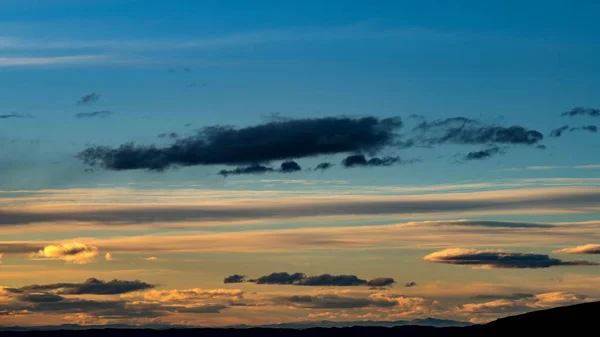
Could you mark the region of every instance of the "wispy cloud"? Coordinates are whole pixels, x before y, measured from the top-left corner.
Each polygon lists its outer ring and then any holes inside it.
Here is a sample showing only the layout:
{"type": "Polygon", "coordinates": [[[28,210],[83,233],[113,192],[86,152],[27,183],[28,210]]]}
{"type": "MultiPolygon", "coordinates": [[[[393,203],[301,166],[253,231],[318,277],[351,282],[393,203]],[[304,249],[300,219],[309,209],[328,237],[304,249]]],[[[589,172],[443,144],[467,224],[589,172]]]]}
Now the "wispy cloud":
{"type": "Polygon", "coordinates": [[[63,56],[41,57],[0,57],[0,67],[34,66],[51,65],[87,64],[105,62],[111,59],[109,56],[103,55],[79,55],[75,56],[63,56]]]}

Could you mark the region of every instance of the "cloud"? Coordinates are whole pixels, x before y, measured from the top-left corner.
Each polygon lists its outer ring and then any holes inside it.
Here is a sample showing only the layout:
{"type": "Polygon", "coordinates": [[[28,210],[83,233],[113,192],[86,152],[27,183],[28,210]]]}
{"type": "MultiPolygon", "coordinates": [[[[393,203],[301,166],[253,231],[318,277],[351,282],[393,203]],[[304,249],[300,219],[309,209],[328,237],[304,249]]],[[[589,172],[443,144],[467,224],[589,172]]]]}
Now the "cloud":
{"type": "Polygon", "coordinates": [[[227,284],[228,283],[240,283],[245,282],[245,275],[233,274],[235,275],[231,275],[224,278],[223,283],[227,284]]]}
{"type": "Polygon", "coordinates": [[[10,113],[12,114],[2,114],[0,115],[0,119],[19,118],[33,118],[34,116],[30,114],[10,113]]]}
{"type": "Polygon", "coordinates": [[[492,125],[483,125],[476,120],[464,117],[454,117],[441,120],[436,120],[431,122],[423,121],[412,129],[418,134],[416,141],[418,143],[430,146],[448,143],[469,145],[486,144],[534,145],[543,140],[543,135],[538,131],[515,125],[508,127],[492,125]]]}
{"type": "Polygon", "coordinates": [[[5,254],[1,253],[0,254],[0,263],[2,263],[3,259],[3,255],[5,254]]]}
{"type": "Polygon", "coordinates": [[[49,291],[56,290],[58,294],[65,295],[81,295],[85,294],[102,295],[108,295],[121,294],[154,288],[156,286],[138,280],[132,281],[114,279],[114,280],[106,282],[95,278],[91,278],[81,283],[61,283],[25,286],[19,289],[29,292],[49,291]]]}
{"type": "Polygon", "coordinates": [[[210,290],[194,288],[181,290],[177,289],[159,290],[154,289],[145,291],[128,293],[121,296],[121,298],[140,300],[177,303],[189,303],[204,300],[224,299],[229,300],[239,299],[243,298],[244,291],[237,289],[210,289],[210,290]]]}
{"type": "Polygon", "coordinates": [[[405,283],[405,287],[412,287],[417,286],[417,283],[413,281],[405,283]]]}
{"type": "Polygon", "coordinates": [[[566,187],[564,188],[546,188],[511,190],[483,191],[463,193],[441,193],[422,195],[373,195],[350,196],[345,195],[286,197],[247,200],[227,202],[199,203],[132,204],[108,204],[101,206],[87,206],[83,204],[75,208],[69,205],[65,208],[51,208],[45,207],[37,209],[13,207],[1,209],[0,225],[11,225],[56,222],[94,222],[106,225],[196,221],[229,221],[255,219],[286,218],[325,216],[349,216],[451,213],[458,213],[536,211],[540,212],[575,211],[588,211],[600,204],[600,190],[594,187],[566,187]]]}
{"type": "Polygon", "coordinates": [[[366,285],[368,281],[359,278],[354,275],[337,275],[324,274],[316,276],[309,276],[301,279],[294,283],[294,285],[307,286],[357,286],[366,285]]]}
{"type": "Polygon", "coordinates": [[[501,154],[502,153],[502,149],[498,147],[490,147],[490,148],[478,151],[469,152],[464,156],[464,160],[478,160],[487,159],[497,154],[501,154]]]}
{"type": "Polygon", "coordinates": [[[363,167],[368,166],[372,167],[381,166],[390,166],[397,163],[400,163],[401,161],[399,157],[393,157],[387,156],[382,158],[374,157],[368,160],[366,159],[364,155],[361,154],[351,155],[342,160],[342,165],[347,168],[362,166],[363,167]]]}
{"type": "Polygon", "coordinates": [[[387,308],[392,307],[398,304],[398,301],[391,299],[363,298],[347,297],[329,294],[323,294],[314,296],[308,295],[300,295],[276,298],[275,303],[303,308],[320,309],[348,309],[372,307],[387,308]]]}
{"type": "Polygon", "coordinates": [[[596,117],[600,117],[600,109],[589,108],[581,107],[576,107],[566,112],[562,113],[562,116],[571,116],[569,117],[578,116],[585,116],[596,117]]]}
{"type": "Polygon", "coordinates": [[[318,170],[323,171],[328,169],[332,167],[333,165],[332,163],[326,162],[321,162],[323,163],[319,163],[314,169],[316,171],[318,170]]]}
{"type": "Polygon", "coordinates": [[[273,172],[274,170],[273,168],[257,164],[248,166],[240,167],[230,170],[221,170],[218,174],[226,177],[230,175],[234,175],[255,174],[263,174],[269,172],[273,172]]]}
{"type": "Polygon", "coordinates": [[[92,92],[92,93],[84,95],[85,96],[80,97],[76,104],[79,105],[88,105],[97,102],[101,97],[101,95],[95,92],[92,92]]]}
{"type": "Polygon", "coordinates": [[[100,110],[98,111],[77,113],[75,116],[80,119],[88,118],[92,118],[96,117],[101,118],[106,118],[113,114],[113,112],[112,111],[104,110],[100,110]]]}
{"type": "Polygon", "coordinates": [[[22,67],[31,66],[56,65],[66,65],[89,64],[110,61],[110,57],[103,55],[77,55],[75,56],[66,56],[44,57],[0,57],[0,67],[14,67],[18,66],[22,67]]]}
{"type": "Polygon", "coordinates": [[[306,275],[302,273],[296,273],[290,274],[286,272],[275,272],[268,275],[262,276],[257,279],[247,281],[258,284],[293,284],[297,282],[306,277],[306,275]]]}
{"type": "Polygon", "coordinates": [[[300,171],[302,170],[301,166],[299,164],[292,160],[290,160],[282,163],[280,168],[279,171],[279,172],[286,173],[290,173],[300,171]]]}
{"type": "Polygon", "coordinates": [[[115,148],[96,146],[90,147],[79,153],[78,157],[85,163],[91,165],[98,164],[109,170],[122,170],[143,169],[160,171],[175,166],[213,165],[217,164],[232,165],[252,165],[274,161],[350,152],[377,152],[383,148],[392,145],[397,137],[396,132],[402,125],[400,118],[388,118],[382,119],[374,117],[355,118],[345,117],[328,117],[311,119],[294,119],[274,121],[238,129],[230,127],[218,126],[206,127],[194,136],[180,139],[170,146],[165,147],[125,144],[115,148]]]}
{"type": "Polygon", "coordinates": [[[561,137],[563,133],[567,131],[572,132],[585,131],[589,132],[596,133],[598,130],[597,126],[593,125],[585,125],[578,127],[570,127],[567,125],[562,126],[562,127],[555,129],[551,131],[550,136],[556,138],[561,137]]]}
{"type": "Polygon", "coordinates": [[[534,294],[522,293],[513,293],[511,294],[480,294],[472,297],[472,299],[483,300],[517,300],[529,298],[533,298],[535,296],[534,294]]]}
{"type": "Polygon", "coordinates": [[[112,261],[113,259],[112,254],[110,253],[106,253],[105,256],[105,260],[108,261],[112,261]]]}
{"type": "MultiPolygon", "coordinates": [[[[369,281],[361,279],[354,275],[338,275],[324,274],[313,276],[308,276],[303,273],[298,273],[276,272],[254,279],[248,280],[248,282],[259,284],[275,284],[284,285],[307,286],[360,286],[381,287],[388,286],[394,283],[394,278],[376,278],[369,281]]],[[[242,275],[238,275],[236,274],[225,278],[224,283],[234,283],[243,282],[244,279],[242,275]],[[236,282],[229,282],[230,279],[236,282]]]]}
{"type": "Polygon", "coordinates": [[[579,246],[561,249],[556,251],[554,251],[554,253],[561,254],[600,254],[600,244],[587,244],[585,245],[579,246]]]}
{"type": "Polygon", "coordinates": [[[76,242],[66,243],[56,245],[49,245],[40,250],[36,253],[32,254],[32,257],[50,259],[58,259],[77,264],[85,264],[94,261],[98,255],[98,250],[96,247],[76,242]]]}
{"type": "Polygon", "coordinates": [[[544,293],[528,296],[513,296],[513,298],[501,299],[497,299],[492,301],[481,303],[471,303],[458,306],[458,311],[463,313],[474,314],[504,314],[508,312],[513,312],[528,311],[534,309],[541,309],[592,301],[593,299],[585,295],[578,295],[570,293],[556,292],[544,293]]]}
{"type": "Polygon", "coordinates": [[[556,138],[561,137],[564,132],[570,129],[568,125],[565,125],[556,129],[551,130],[550,135],[550,137],[556,138]]]}
{"type": "Polygon", "coordinates": [[[367,282],[367,286],[374,287],[384,287],[393,285],[395,282],[396,281],[392,278],[384,277],[386,278],[375,278],[367,282]]]}
{"type": "Polygon", "coordinates": [[[159,258],[155,256],[152,256],[144,258],[144,260],[149,261],[158,261],[159,259],[159,258]]]}
{"type": "Polygon", "coordinates": [[[175,139],[179,138],[179,135],[176,133],[174,132],[170,132],[172,133],[162,133],[158,135],[158,138],[164,138],[175,139]]]}
{"type": "Polygon", "coordinates": [[[551,258],[547,255],[541,254],[519,253],[513,253],[501,251],[485,250],[475,250],[456,248],[452,248],[432,253],[424,257],[424,261],[457,265],[469,265],[478,266],[486,268],[547,268],[557,266],[592,266],[599,265],[598,263],[586,261],[563,261],[555,258],[551,258]]]}

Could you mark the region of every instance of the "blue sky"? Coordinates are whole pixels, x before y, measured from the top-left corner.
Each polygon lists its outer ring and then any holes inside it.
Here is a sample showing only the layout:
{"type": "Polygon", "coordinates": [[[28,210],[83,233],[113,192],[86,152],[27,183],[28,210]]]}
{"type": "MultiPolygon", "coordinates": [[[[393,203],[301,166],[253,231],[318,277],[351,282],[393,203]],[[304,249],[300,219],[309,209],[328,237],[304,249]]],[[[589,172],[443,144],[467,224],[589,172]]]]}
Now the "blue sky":
{"type": "MultiPolygon", "coordinates": [[[[329,312],[329,319],[399,319],[432,316],[480,322],[514,311],[600,299],[598,267],[555,265],[514,270],[493,264],[474,269],[449,264],[442,255],[475,255],[483,249],[542,254],[586,254],[580,260],[599,261],[584,244],[598,245],[600,226],[598,216],[600,133],[578,130],[551,138],[551,131],[561,127],[600,126],[600,116],[561,116],[576,107],[599,109],[600,2],[592,1],[308,1],[0,0],[0,159],[0,272],[7,277],[0,286],[0,300],[15,301],[1,286],[16,287],[37,282],[77,282],[90,277],[146,280],[166,287],[149,293],[121,295],[120,300],[163,300],[185,289],[228,289],[228,294],[208,304],[221,306],[223,298],[241,300],[221,279],[238,271],[253,277],[285,270],[314,274],[329,273],[394,277],[401,286],[379,294],[366,289],[349,293],[351,298],[396,298],[394,291],[409,294],[401,311],[365,308],[347,312],[329,312]],[[299,172],[220,176],[217,172],[237,165],[196,165],[157,172],[90,167],[74,156],[95,145],[114,147],[128,143],[166,147],[175,141],[157,135],[174,132],[185,140],[206,126],[222,125],[240,128],[266,124],[273,115],[299,120],[346,116],[352,119],[401,117],[404,123],[397,139],[419,141],[417,124],[459,117],[477,120],[482,128],[518,126],[543,133],[544,139],[528,144],[509,142],[447,142],[404,148],[389,144],[373,156],[400,156],[400,164],[382,167],[344,168],[340,161],[353,151],[294,158],[304,169],[299,172]],[[484,293],[503,294],[524,291],[537,296],[485,314],[477,314],[471,296],[484,293]],[[465,155],[499,146],[499,152],[479,160],[464,160],[465,155]],[[307,170],[326,160],[336,165],[322,172],[307,170]],[[76,104],[83,96],[93,93],[100,95],[94,103],[76,104]],[[75,114],[106,111],[106,117],[77,118],[75,114]],[[84,247],[82,255],[66,256],[72,246],[84,247]],[[421,286],[403,290],[401,283],[413,280],[421,286]],[[302,214],[292,210],[308,203],[302,214]]],[[[298,319],[323,319],[325,312],[302,307],[300,313],[274,306],[259,314],[229,307],[227,315],[203,317],[166,314],[165,324],[181,320],[212,325],[235,323],[257,324],[298,319]]],[[[320,296],[328,291],[239,284],[247,301],[269,301],[272,297],[299,293],[320,296]]],[[[41,314],[40,321],[106,323],[96,311],[83,318],[50,312],[41,314]]],[[[200,292],[188,305],[208,305],[200,292]]],[[[259,163],[277,168],[282,159],[259,163]]],[[[18,324],[32,323],[23,315],[18,324]]]]}

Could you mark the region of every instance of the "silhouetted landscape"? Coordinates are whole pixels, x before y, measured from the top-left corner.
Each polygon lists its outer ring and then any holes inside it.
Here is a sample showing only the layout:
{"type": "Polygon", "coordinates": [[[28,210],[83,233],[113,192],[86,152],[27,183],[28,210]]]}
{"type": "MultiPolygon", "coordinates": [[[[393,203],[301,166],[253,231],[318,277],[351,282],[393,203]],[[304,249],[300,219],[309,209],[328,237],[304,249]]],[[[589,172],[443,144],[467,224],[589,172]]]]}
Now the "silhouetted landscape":
{"type": "Polygon", "coordinates": [[[471,325],[438,327],[442,324],[462,325],[456,322],[442,320],[438,322],[434,319],[421,320],[420,324],[433,323],[439,326],[420,325],[418,320],[413,321],[416,325],[403,325],[391,327],[375,326],[362,326],[361,322],[353,322],[358,326],[324,328],[320,327],[308,328],[303,325],[295,325],[290,323],[279,326],[275,325],[258,327],[199,328],[156,326],[147,325],[140,328],[119,325],[99,327],[95,326],[88,327],[80,326],[38,327],[32,330],[22,327],[6,328],[0,329],[2,336],[31,336],[60,337],[83,336],[87,337],[104,336],[152,337],[157,336],[334,336],[394,336],[413,337],[438,336],[442,337],[459,336],[539,336],[547,334],[553,335],[586,331],[594,331],[595,326],[594,321],[600,311],[600,302],[594,302],[537,311],[499,319],[483,325],[471,325]]]}

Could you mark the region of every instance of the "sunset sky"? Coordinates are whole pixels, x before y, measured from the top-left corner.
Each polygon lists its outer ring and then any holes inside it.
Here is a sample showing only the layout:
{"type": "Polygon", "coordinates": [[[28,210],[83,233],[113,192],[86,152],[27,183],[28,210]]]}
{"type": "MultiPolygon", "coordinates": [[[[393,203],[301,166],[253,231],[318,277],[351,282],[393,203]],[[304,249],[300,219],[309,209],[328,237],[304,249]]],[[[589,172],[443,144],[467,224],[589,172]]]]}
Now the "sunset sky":
{"type": "Polygon", "coordinates": [[[478,323],[513,314],[600,299],[600,22],[598,1],[370,1],[0,0],[0,325],[109,324],[255,325],[303,321],[407,320],[430,317],[478,323]]]}

